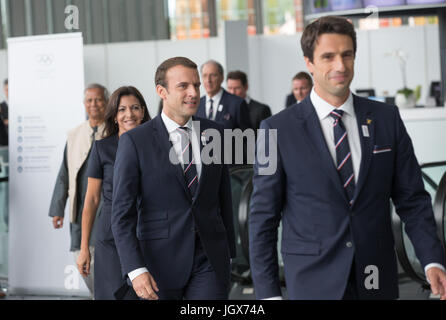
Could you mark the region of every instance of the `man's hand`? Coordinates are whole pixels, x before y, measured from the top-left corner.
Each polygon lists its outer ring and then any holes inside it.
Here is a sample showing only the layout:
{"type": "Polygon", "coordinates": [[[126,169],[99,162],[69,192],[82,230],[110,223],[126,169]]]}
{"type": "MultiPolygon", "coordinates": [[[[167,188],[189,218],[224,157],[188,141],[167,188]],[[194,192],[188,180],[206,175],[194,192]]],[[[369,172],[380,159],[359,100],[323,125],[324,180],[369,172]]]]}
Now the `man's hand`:
{"type": "Polygon", "coordinates": [[[81,249],[76,263],[77,263],[78,270],[80,274],[84,277],[87,277],[90,273],[90,267],[91,257],[89,249],[83,250],[81,249]]]}
{"type": "Polygon", "coordinates": [[[446,273],[442,270],[436,267],[432,267],[428,269],[426,274],[431,285],[431,290],[434,295],[440,295],[440,299],[442,300],[446,300],[446,273]]]}
{"type": "Polygon", "coordinates": [[[159,290],[156,283],[154,279],[149,272],[146,272],[142,274],[133,279],[132,284],[133,288],[138,296],[143,299],[150,300],[158,300],[158,297],[155,291],[158,292],[159,290]]]}
{"type": "Polygon", "coordinates": [[[55,216],[54,218],[53,216],[52,223],[53,221],[53,226],[55,229],[59,229],[63,227],[63,217],[61,217],[55,216]]]}

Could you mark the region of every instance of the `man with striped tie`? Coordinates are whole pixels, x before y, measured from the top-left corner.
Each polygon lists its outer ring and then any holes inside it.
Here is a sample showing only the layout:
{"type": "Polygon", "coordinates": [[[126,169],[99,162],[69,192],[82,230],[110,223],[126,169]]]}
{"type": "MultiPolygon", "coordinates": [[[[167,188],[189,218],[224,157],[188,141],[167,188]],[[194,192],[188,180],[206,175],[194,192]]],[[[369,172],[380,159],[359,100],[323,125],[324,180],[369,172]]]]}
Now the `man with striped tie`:
{"type": "Polygon", "coordinates": [[[356,48],[356,33],[351,23],[344,18],[327,16],[319,19],[307,26],[301,38],[301,44],[306,64],[314,79],[314,88],[305,100],[262,122],[261,129],[277,129],[277,139],[265,145],[269,139],[258,140],[259,154],[265,154],[263,149],[277,150],[277,170],[271,175],[261,175],[262,159],[256,159],[249,224],[251,268],[257,299],[281,299],[277,257],[277,228],[281,219],[283,228],[281,248],[287,291],[289,299],[396,299],[398,295],[398,282],[397,267],[391,223],[390,204],[392,200],[423,267],[434,294],[440,294],[442,299],[446,299],[445,255],[438,238],[429,194],[425,191],[419,166],[409,137],[396,107],[358,97],[352,94],[349,87],[353,77],[356,48]]]}
{"type": "Polygon", "coordinates": [[[112,228],[123,270],[123,276],[128,278],[139,297],[146,300],[165,299],[227,299],[230,285],[230,258],[235,257],[235,244],[230,183],[228,169],[222,162],[210,163],[202,159],[201,154],[204,146],[207,128],[217,130],[223,137],[223,127],[211,120],[192,117],[198,109],[200,80],[196,64],[187,58],[176,57],[164,61],[158,68],[155,76],[156,90],[163,102],[163,112],[151,121],[124,134],[120,138],[115,164],[112,218],[112,228]]]}

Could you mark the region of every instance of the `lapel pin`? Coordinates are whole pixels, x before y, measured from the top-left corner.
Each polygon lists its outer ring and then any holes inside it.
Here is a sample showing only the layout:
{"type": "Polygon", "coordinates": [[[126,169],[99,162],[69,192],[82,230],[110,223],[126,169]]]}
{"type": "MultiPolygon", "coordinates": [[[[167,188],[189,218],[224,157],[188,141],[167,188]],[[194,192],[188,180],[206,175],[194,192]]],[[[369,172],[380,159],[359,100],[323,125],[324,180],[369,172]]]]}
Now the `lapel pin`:
{"type": "Polygon", "coordinates": [[[363,136],[365,137],[369,137],[370,136],[369,133],[368,126],[366,125],[362,125],[363,136]]]}
{"type": "Polygon", "coordinates": [[[369,125],[373,122],[372,121],[371,119],[367,119],[366,121],[368,126],[369,125]]]}
{"type": "Polygon", "coordinates": [[[221,112],[223,110],[223,106],[221,103],[218,108],[218,112],[221,112]]]}
{"type": "Polygon", "coordinates": [[[201,135],[201,141],[204,147],[205,145],[206,147],[207,142],[206,135],[205,137],[205,132],[203,131],[201,135]]]}

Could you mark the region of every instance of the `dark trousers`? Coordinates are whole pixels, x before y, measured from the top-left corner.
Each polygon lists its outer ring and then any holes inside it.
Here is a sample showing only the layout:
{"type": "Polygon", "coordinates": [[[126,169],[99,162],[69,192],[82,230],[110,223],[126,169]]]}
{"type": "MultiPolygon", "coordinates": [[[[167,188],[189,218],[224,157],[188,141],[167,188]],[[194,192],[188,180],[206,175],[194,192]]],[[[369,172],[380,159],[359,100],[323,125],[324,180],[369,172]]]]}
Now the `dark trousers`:
{"type": "Polygon", "coordinates": [[[138,300],[138,297],[132,287],[128,285],[124,279],[122,278],[120,262],[117,250],[113,240],[103,240],[97,239],[95,246],[95,259],[94,294],[95,300],[138,300]]]}
{"type": "Polygon", "coordinates": [[[191,275],[185,287],[177,290],[160,290],[157,294],[160,300],[228,300],[229,288],[219,280],[206,255],[202,246],[201,242],[197,232],[193,266],[191,275]]]}
{"type": "Polygon", "coordinates": [[[354,258],[351,266],[346,288],[342,300],[359,300],[358,292],[357,287],[357,283],[355,273],[355,265],[354,258]]]}

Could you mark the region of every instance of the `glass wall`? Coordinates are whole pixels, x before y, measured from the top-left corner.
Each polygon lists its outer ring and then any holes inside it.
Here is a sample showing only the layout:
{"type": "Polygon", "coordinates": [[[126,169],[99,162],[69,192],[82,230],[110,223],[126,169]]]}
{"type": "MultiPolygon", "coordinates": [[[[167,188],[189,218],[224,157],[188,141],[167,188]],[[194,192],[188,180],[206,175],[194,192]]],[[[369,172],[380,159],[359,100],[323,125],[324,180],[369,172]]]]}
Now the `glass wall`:
{"type": "Polygon", "coordinates": [[[210,36],[208,4],[208,0],[169,0],[168,4],[169,12],[169,18],[171,39],[176,39],[180,40],[190,38],[206,38],[210,36]]]}
{"type": "Polygon", "coordinates": [[[264,34],[270,35],[275,34],[294,34],[302,29],[303,29],[302,1],[290,0],[263,0],[263,7],[264,29],[264,34]]]}
{"type": "Polygon", "coordinates": [[[221,30],[224,20],[248,20],[248,28],[247,32],[252,35],[257,33],[256,22],[256,15],[255,0],[216,0],[217,7],[217,15],[219,26],[219,30],[221,30]]]}
{"type": "Polygon", "coordinates": [[[439,21],[438,16],[397,16],[393,17],[384,17],[374,18],[358,19],[358,28],[362,30],[367,30],[392,27],[409,26],[439,25],[439,21]]]}
{"type": "Polygon", "coordinates": [[[212,35],[211,28],[214,23],[218,31],[217,33],[222,33],[223,22],[227,20],[245,20],[249,23],[247,31],[248,35],[263,34],[271,35],[280,34],[295,34],[296,32],[303,31],[304,26],[303,5],[303,0],[213,0],[209,1],[201,0],[169,0],[168,5],[171,39],[205,38],[212,35]]]}

